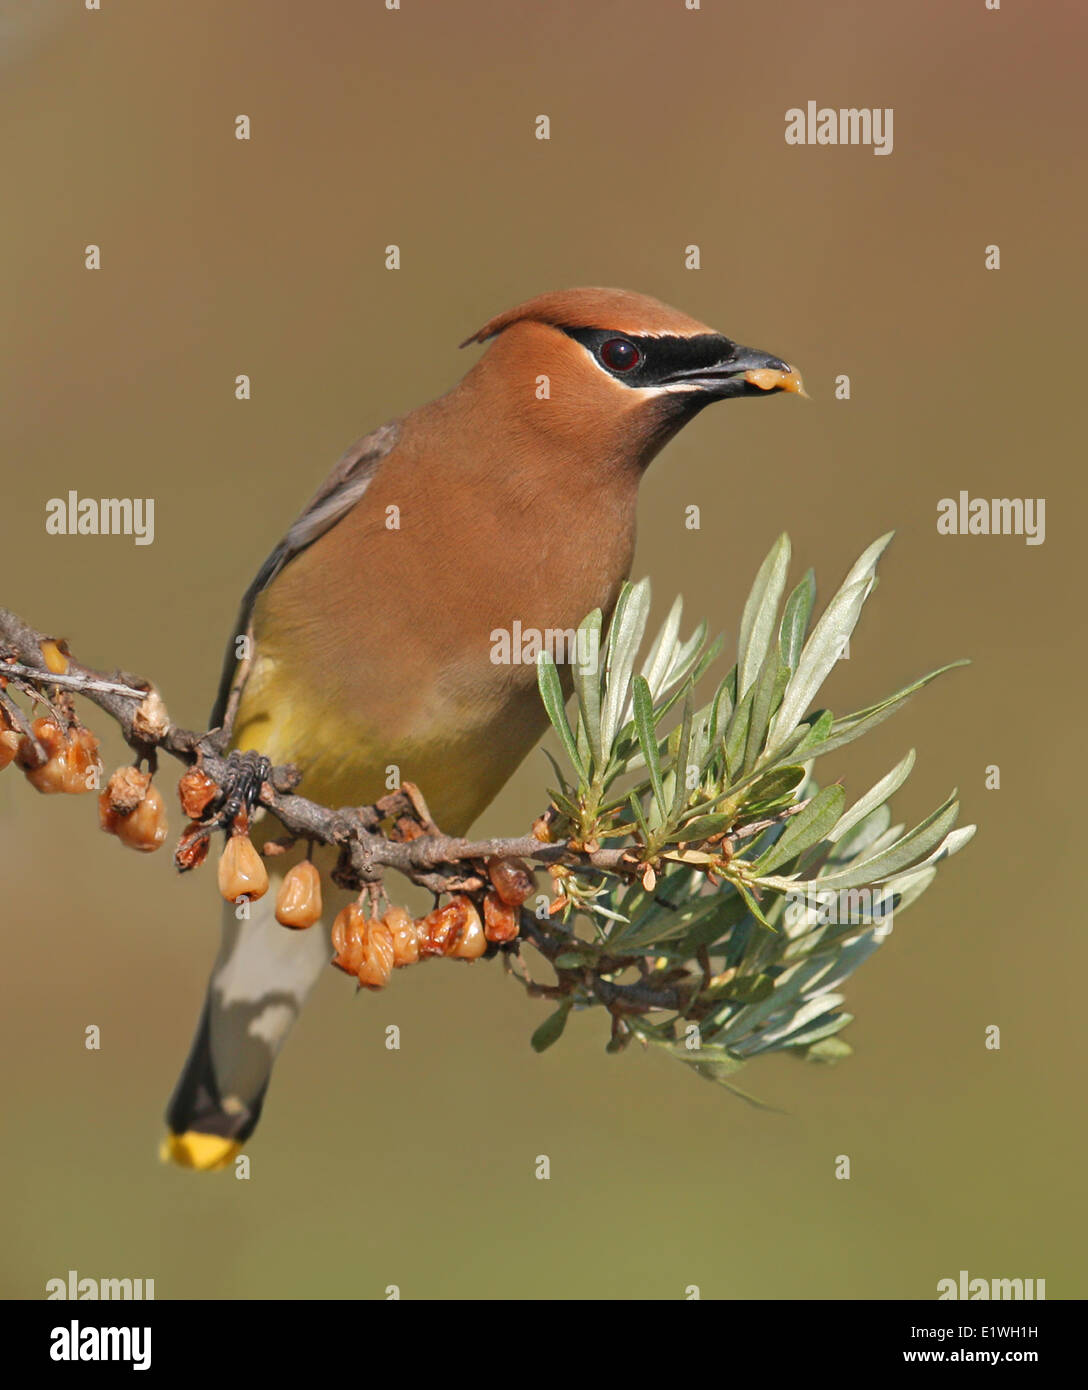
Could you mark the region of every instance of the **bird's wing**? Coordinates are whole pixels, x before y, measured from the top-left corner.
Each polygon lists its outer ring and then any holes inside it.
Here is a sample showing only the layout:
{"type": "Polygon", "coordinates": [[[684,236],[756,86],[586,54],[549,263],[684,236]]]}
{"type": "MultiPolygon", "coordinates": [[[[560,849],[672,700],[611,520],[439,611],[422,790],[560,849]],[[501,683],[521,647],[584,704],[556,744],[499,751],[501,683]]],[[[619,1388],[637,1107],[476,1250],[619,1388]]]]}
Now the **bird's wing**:
{"type": "Polygon", "coordinates": [[[399,424],[392,422],[378,428],[355,443],[345,452],[328,477],[280,542],[267,558],[243,597],[232,637],[226,651],[216,700],[210,717],[209,729],[223,724],[232,696],[243,686],[248,662],[239,660],[236,650],[237,636],[250,635],[253,610],[257,597],[291,560],[334,526],[362,497],[383,459],[394,448],[400,433],[399,424]]]}

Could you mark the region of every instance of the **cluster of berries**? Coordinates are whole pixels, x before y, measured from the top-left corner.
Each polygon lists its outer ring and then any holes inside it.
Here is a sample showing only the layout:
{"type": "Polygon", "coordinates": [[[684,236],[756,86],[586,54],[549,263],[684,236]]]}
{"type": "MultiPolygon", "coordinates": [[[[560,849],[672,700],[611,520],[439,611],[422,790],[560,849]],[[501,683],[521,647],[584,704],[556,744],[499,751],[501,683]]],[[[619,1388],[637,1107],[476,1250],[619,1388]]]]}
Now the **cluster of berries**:
{"type": "MultiPolygon", "coordinates": [[[[436,955],[474,961],[492,945],[517,938],[519,909],[533,890],[535,880],[520,860],[494,860],[487,865],[491,885],[480,906],[462,893],[417,920],[402,908],[392,907],[380,918],[371,918],[359,900],[339,912],[332,926],[333,965],[357,978],[361,986],[378,990],[387,984],[393,970],[436,955]]],[[[39,793],[82,793],[99,788],[102,769],[97,738],[82,725],[49,716],[33,720],[30,736],[19,731],[0,705],[0,770],[15,761],[39,793]]],[[[98,799],[100,827],[130,848],[149,853],[161,847],[167,835],[166,807],[150,773],[127,765],[114,772],[98,799]]],[[[243,810],[235,819],[218,865],[218,888],[226,902],[255,901],[267,894],[270,884],[266,865],[248,835],[249,817],[243,810]]],[[[189,821],[176,854],[179,869],[196,868],[208,855],[209,827],[201,818],[220,791],[218,784],[198,768],[192,768],[178,781],[179,800],[189,821]]],[[[307,858],[287,871],[276,894],[275,919],[286,928],[301,930],[312,928],[322,917],[321,879],[316,866],[307,858]]],[[[51,640],[41,646],[48,666],[59,674],[67,668],[67,658],[51,640]]]]}
{"type": "Polygon", "coordinates": [[[333,964],[371,990],[385,987],[394,969],[434,956],[473,960],[483,955],[489,945],[512,941],[518,934],[518,910],[532,892],[533,880],[528,868],[518,861],[494,861],[487,867],[492,887],[483,898],[483,917],[470,897],[455,894],[448,903],[415,920],[402,908],[392,907],[380,918],[370,918],[361,902],[350,904],[337,915],[332,928],[333,964]]]}
{"type": "MultiPolygon", "coordinates": [[[[54,716],[34,718],[30,726],[32,737],[18,732],[0,708],[0,770],[13,762],[23,771],[28,782],[42,794],[81,794],[99,788],[102,770],[98,740],[92,732],[73,721],[67,728],[54,716]]],[[[98,797],[99,821],[103,830],[116,836],[125,846],[145,853],[158,849],[166,839],[167,827],[164,802],[149,773],[128,765],[116,771],[98,797]]]]}
{"type": "MultiPolygon", "coordinates": [[[[32,720],[29,735],[19,732],[6,710],[0,705],[0,770],[13,762],[23,771],[28,782],[42,794],[80,794],[100,788],[102,767],[98,741],[94,734],[58,706],[55,713],[32,720]]],[[[98,797],[100,827],[130,848],[146,853],[158,849],[166,839],[167,825],[163,800],[149,774],[129,765],[116,771],[98,797]]],[[[57,675],[66,674],[70,662],[63,644],[48,638],[41,643],[41,653],[47,669],[57,675]]],[[[0,689],[7,683],[0,677],[0,689]]]]}

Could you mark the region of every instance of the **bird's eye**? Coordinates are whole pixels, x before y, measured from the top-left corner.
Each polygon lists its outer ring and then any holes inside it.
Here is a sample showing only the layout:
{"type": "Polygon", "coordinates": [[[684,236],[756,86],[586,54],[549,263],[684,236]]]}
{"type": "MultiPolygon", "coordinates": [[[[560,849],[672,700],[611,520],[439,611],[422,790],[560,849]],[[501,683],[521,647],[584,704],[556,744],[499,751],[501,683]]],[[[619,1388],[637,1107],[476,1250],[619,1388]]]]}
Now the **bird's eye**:
{"type": "Polygon", "coordinates": [[[641,352],[630,342],[620,337],[604,342],[599,351],[600,359],[609,370],[617,372],[628,372],[636,366],[641,359],[641,352]]]}

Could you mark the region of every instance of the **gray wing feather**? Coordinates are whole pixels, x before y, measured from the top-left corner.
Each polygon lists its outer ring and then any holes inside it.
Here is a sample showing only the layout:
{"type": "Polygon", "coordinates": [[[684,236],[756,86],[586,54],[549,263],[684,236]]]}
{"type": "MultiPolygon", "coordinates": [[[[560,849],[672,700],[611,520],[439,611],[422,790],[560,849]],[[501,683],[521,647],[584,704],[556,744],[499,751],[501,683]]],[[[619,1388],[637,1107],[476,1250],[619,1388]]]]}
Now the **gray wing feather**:
{"type": "Polygon", "coordinates": [[[233,691],[244,682],[235,648],[237,636],[250,633],[253,609],[258,596],[293,558],[333,527],[362,497],[375,474],[382,459],[394,448],[400,433],[399,424],[393,422],[380,427],[352,445],[341,458],[321,487],[263,564],[243,596],[233,634],[226,651],[216,699],[208,726],[213,729],[222,725],[233,691]]]}

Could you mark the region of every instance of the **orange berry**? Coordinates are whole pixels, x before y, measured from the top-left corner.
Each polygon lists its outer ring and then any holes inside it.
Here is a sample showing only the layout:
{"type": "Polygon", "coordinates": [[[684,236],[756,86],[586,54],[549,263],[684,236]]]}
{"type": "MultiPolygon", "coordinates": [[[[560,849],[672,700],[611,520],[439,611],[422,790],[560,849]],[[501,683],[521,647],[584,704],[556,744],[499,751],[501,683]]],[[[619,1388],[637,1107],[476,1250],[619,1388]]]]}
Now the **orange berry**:
{"type": "Polygon", "coordinates": [[[47,639],[40,644],[40,649],[45,664],[50,673],[62,675],[67,673],[69,664],[68,658],[61,650],[57,642],[52,639],[47,639]]]}
{"type": "Polygon", "coordinates": [[[31,725],[34,736],[46,752],[47,756],[45,763],[38,764],[38,754],[33,740],[25,736],[21,737],[16,753],[16,760],[32,786],[42,794],[56,794],[64,791],[67,772],[66,763],[67,737],[55,720],[43,717],[34,720],[31,725]]]}
{"type": "Polygon", "coordinates": [[[27,781],[38,791],[43,794],[57,794],[66,791],[67,771],[63,754],[49,759],[40,767],[27,770],[25,774],[27,781]]]}
{"type": "Polygon", "coordinates": [[[130,814],[143,799],[151,784],[151,774],[129,765],[117,769],[112,775],[99,798],[100,821],[104,830],[114,833],[115,825],[106,823],[109,816],[122,817],[130,814]]]}
{"type": "Polygon", "coordinates": [[[192,768],[181,777],[178,784],[178,793],[183,811],[190,820],[199,820],[207,807],[219,791],[218,784],[204,772],[196,768],[192,768]]]}
{"type": "Polygon", "coordinates": [[[0,770],[10,764],[14,758],[18,749],[21,737],[16,731],[4,729],[0,731],[0,770]]]}
{"type": "Polygon", "coordinates": [[[234,904],[240,897],[254,902],[267,892],[269,885],[268,875],[264,864],[247,834],[232,834],[228,839],[218,864],[218,884],[221,894],[226,901],[234,904]]]}
{"type": "Polygon", "coordinates": [[[434,910],[419,922],[419,942],[421,955],[444,955],[465,959],[476,959],[486,951],[487,942],[478,912],[470,899],[456,894],[446,906],[434,910]]]}
{"type": "Polygon", "coordinates": [[[531,894],[535,885],[531,872],[522,860],[518,859],[493,860],[488,863],[488,872],[492,885],[502,902],[514,908],[520,907],[531,894]]]}
{"type": "Polygon", "coordinates": [[[394,948],[393,935],[389,928],[379,919],[371,919],[365,923],[365,941],[361,961],[356,973],[360,984],[369,989],[382,989],[388,982],[394,966],[394,948]]]}
{"type": "Polygon", "coordinates": [[[335,953],[331,963],[346,973],[355,975],[364,987],[378,989],[386,985],[392,972],[394,961],[393,933],[381,920],[367,918],[361,904],[355,902],[342,909],[334,921],[331,937],[335,953]]]}
{"type": "Polygon", "coordinates": [[[65,783],[63,790],[70,794],[79,794],[92,790],[102,769],[97,738],[90,730],[81,727],[73,729],[65,757],[65,783]]]}
{"type": "Polygon", "coordinates": [[[99,821],[103,831],[116,835],[126,847],[149,853],[159,848],[165,839],[167,831],[164,802],[157,789],[152,786],[150,774],[131,765],[115,770],[98,799],[99,821]]]}
{"type": "Polygon", "coordinates": [[[285,876],[278,891],[275,912],[276,920],[283,926],[295,929],[308,929],[320,919],[322,911],[322,901],[320,875],[313,863],[307,859],[292,867],[285,876]]]}
{"type": "Polygon", "coordinates": [[[361,906],[356,902],[345,906],[335,917],[331,933],[331,938],[335,953],[332,960],[333,965],[351,975],[355,975],[363,958],[365,915],[361,906]]]}
{"type": "Polygon", "coordinates": [[[517,908],[503,901],[500,895],[496,892],[486,894],[484,900],[484,926],[486,938],[489,942],[506,942],[516,938],[519,931],[518,915],[517,908]]]}
{"type": "Polygon", "coordinates": [[[151,784],[143,798],[129,815],[118,818],[115,834],[126,847],[142,852],[152,852],[160,848],[166,838],[168,829],[163,798],[155,786],[151,784]]]}
{"type": "Polygon", "coordinates": [[[466,909],[460,934],[452,955],[457,958],[470,960],[477,959],[486,951],[487,941],[483,926],[476,908],[468,899],[464,899],[466,909]]]}
{"type": "Polygon", "coordinates": [[[418,930],[409,913],[401,907],[392,907],[386,913],[383,919],[385,926],[390,930],[393,942],[395,967],[401,967],[418,962],[420,955],[418,930]]]}

